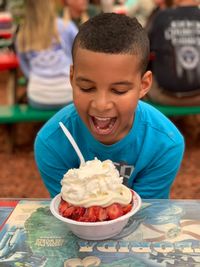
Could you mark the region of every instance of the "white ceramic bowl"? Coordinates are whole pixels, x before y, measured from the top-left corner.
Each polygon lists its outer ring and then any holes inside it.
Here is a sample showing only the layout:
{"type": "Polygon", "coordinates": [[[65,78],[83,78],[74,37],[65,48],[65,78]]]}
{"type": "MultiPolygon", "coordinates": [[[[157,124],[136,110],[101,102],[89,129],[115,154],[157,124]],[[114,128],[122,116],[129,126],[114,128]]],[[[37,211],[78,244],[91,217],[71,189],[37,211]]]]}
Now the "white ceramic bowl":
{"type": "Polygon", "coordinates": [[[66,223],[66,224],[71,231],[77,236],[83,239],[90,240],[101,240],[110,238],[120,233],[127,223],[130,217],[136,213],[140,208],[142,203],[140,196],[134,191],[133,198],[133,206],[131,210],[131,211],[124,215],[113,220],[100,222],[80,222],[70,219],[64,217],[59,214],[58,210],[59,204],[61,200],[61,194],[56,195],[52,200],[50,204],[50,209],[53,215],[60,220],[66,223]]]}

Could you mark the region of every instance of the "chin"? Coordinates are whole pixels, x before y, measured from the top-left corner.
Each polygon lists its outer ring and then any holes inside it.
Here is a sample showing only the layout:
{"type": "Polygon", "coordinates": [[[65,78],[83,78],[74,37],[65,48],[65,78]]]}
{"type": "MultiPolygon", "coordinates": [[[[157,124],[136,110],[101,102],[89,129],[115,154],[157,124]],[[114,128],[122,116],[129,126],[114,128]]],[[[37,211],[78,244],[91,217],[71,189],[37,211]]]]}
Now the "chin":
{"type": "Polygon", "coordinates": [[[106,136],[101,136],[94,134],[96,135],[93,135],[95,139],[99,141],[101,143],[107,145],[111,145],[117,142],[112,140],[115,140],[110,136],[112,135],[106,136]]]}

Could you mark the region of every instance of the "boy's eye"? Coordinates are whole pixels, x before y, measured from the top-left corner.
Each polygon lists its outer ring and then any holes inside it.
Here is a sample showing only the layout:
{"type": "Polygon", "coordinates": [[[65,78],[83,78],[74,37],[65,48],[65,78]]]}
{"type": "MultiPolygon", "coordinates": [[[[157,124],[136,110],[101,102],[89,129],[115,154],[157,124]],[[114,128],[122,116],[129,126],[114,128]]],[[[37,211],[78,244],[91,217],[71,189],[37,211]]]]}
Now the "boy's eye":
{"type": "Polygon", "coordinates": [[[112,91],[116,94],[121,95],[127,93],[127,90],[122,91],[117,89],[112,89],[112,91]]]}
{"type": "Polygon", "coordinates": [[[81,91],[86,92],[90,92],[95,89],[94,88],[94,87],[87,88],[81,87],[79,87],[81,91]]]}

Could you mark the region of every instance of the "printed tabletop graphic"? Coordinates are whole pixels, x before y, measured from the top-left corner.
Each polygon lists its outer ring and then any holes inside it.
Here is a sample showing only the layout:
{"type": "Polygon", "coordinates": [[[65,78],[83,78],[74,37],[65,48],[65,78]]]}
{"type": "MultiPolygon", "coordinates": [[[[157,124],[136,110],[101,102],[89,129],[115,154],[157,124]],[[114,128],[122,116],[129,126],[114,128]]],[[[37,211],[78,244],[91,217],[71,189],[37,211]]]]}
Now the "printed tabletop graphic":
{"type": "Polygon", "coordinates": [[[10,215],[17,204],[18,202],[19,201],[9,200],[10,201],[2,199],[0,201],[0,230],[1,230],[3,226],[6,221],[6,220],[10,215]]]}
{"type": "Polygon", "coordinates": [[[196,267],[200,266],[200,201],[184,201],[156,200],[143,203],[142,209],[130,219],[128,224],[121,233],[114,238],[108,240],[98,241],[89,241],[81,239],[73,235],[68,229],[65,224],[54,218],[49,209],[49,201],[32,201],[24,200],[19,202],[0,232],[0,267],[73,267],[77,266],[90,267],[95,266],[108,267],[113,266],[142,267],[146,266],[159,267],[168,267],[172,266],[181,267],[196,267]]]}

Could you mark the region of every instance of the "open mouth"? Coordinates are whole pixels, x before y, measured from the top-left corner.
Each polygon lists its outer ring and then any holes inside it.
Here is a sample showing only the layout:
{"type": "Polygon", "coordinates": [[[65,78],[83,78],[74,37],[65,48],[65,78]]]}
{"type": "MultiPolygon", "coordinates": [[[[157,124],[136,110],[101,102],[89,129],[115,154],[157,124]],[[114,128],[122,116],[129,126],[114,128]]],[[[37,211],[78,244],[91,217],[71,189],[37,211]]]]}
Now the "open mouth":
{"type": "Polygon", "coordinates": [[[111,117],[113,118],[107,117],[97,117],[91,116],[91,123],[93,127],[93,128],[97,134],[104,135],[109,134],[113,131],[115,124],[117,120],[117,117],[111,117]]]}

